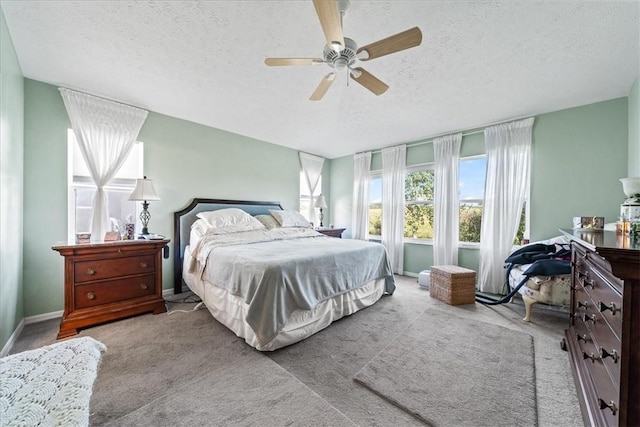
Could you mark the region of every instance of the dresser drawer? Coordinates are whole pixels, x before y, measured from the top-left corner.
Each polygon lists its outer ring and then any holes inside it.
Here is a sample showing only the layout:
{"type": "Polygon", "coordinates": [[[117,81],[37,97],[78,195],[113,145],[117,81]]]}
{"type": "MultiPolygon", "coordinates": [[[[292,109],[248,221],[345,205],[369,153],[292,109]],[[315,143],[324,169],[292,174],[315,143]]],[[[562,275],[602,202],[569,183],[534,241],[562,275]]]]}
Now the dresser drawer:
{"type": "Polygon", "coordinates": [[[155,281],[156,277],[153,273],[149,275],[104,281],[75,286],[74,297],[75,308],[86,308],[155,294],[155,281]]]}
{"type": "Polygon", "coordinates": [[[155,273],[156,268],[154,255],[143,255],[141,256],[136,256],[117,258],[87,261],[79,261],[74,263],[74,271],[75,283],[80,283],[129,275],[155,273]]]}
{"type": "Polygon", "coordinates": [[[586,263],[588,269],[580,279],[578,289],[582,288],[593,302],[596,310],[600,311],[603,317],[613,330],[619,339],[621,338],[622,324],[622,297],[608,280],[601,274],[590,263],[586,263]]]}
{"type": "Polygon", "coordinates": [[[588,330],[589,342],[593,345],[595,353],[599,358],[601,363],[605,366],[615,384],[619,384],[621,360],[621,342],[604,320],[600,313],[591,309],[584,313],[582,319],[582,325],[576,329],[580,330],[584,327],[588,330]]]}

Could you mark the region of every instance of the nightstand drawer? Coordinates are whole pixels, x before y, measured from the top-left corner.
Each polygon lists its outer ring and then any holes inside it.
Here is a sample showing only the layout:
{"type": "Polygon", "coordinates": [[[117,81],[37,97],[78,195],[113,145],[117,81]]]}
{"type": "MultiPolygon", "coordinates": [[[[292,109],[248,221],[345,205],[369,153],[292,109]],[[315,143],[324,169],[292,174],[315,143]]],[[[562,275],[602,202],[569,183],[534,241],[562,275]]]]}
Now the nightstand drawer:
{"type": "Polygon", "coordinates": [[[86,308],[155,294],[155,274],[150,275],[112,280],[76,286],[74,293],[74,302],[76,308],[86,308]]]}
{"type": "Polygon", "coordinates": [[[137,256],[99,260],[74,262],[74,271],[75,283],[80,283],[129,275],[155,273],[156,268],[154,255],[146,255],[142,256],[137,256]]]}

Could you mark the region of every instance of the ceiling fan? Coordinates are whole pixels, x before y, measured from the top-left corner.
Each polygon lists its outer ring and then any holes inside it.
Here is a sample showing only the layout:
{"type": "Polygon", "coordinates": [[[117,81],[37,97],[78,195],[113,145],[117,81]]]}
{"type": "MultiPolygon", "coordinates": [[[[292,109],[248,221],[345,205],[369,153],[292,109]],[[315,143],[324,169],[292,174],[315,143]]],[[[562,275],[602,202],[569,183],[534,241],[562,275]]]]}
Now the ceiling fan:
{"type": "Polygon", "coordinates": [[[387,90],[389,86],[362,68],[355,66],[357,61],[367,61],[420,45],[422,40],[422,34],[418,26],[359,48],[355,41],[343,36],[342,19],[349,6],[349,0],[312,0],[327,42],[324,48],[322,58],[265,58],[265,64],[269,66],[289,66],[326,64],[335,70],[325,75],[309,100],[316,101],[322,99],[334,81],[338,71],[346,70],[347,78],[351,78],[376,95],[380,95],[387,90]]]}

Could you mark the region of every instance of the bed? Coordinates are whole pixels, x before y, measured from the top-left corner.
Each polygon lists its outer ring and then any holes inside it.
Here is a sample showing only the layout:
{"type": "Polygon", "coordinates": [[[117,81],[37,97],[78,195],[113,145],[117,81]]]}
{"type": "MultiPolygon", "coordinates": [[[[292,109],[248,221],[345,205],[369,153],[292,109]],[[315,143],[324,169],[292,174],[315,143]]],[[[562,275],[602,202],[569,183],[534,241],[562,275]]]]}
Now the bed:
{"type": "Polygon", "coordinates": [[[372,305],[384,295],[391,295],[395,289],[393,274],[384,247],[378,243],[324,236],[308,226],[304,219],[298,219],[295,212],[284,210],[278,202],[264,202],[206,199],[195,199],[184,209],[173,214],[175,226],[174,247],[175,293],[181,293],[184,285],[200,297],[212,316],[259,351],[271,351],[298,342],[329,326],[332,322],[372,305]]]}

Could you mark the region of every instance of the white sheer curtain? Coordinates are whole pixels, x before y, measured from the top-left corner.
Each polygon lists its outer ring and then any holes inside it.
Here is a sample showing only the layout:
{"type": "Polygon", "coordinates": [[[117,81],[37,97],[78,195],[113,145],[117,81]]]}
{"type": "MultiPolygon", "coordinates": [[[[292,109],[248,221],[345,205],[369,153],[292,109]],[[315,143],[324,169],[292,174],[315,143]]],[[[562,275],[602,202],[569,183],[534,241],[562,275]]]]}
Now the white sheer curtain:
{"type": "Polygon", "coordinates": [[[92,215],[91,226],[92,240],[99,241],[103,239],[105,232],[110,230],[110,224],[108,202],[104,188],[118,171],[127,158],[142,126],[148,114],[147,111],[60,87],[60,92],[70,119],[73,130],[81,152],[97,189],[92,202],[92,215]]]}
{"type": "Polygon", "coordinates": [[[352,218],[353,230],[352,236],[354,239],[367,240],[369,236],[369,188],[370,178],[371,152],[365,152],[363,153],[358,153],[354,155],[354,177],[352,218]]]}
{"type": "Polygon", "coordinates": [[[393,272],[397,274],[403,274],[404,230],[404,210],[405,188],[406,144],[382,149],[382,162],[383,166],[382,173],[382,242],[387,250],[393,272]]]}
{"type": "Polygon", "coordinates": [[[433,140],[435,157],[434,231],[434,245],[433,249],[434,259],[434,265],[458,265],[459,215],[458,181],[459,155],[462,133],[437,138],[433,140]]]}
{"type": "Polygon", "coordinates": [[[485,129],[485,141],[487,153],[487,170],[483,211],[481,229],[479,283],[481,291],[498,294],[502,292],[505,279],[504,261],[512,250],[530,180],[530,158],[532,135],[533,117],[521,121],[502,124],[485,129]]]}
{"type": "Polygon", "coordinates": [[[321,176],[323,165],[325,159],[321,157],[315,156],[307,153],[299,152],[300,163],[302,171],[305,177],[308,188],[309,194],[311,198],[308,213],[309,221],[314,224],[319,225],[316,221],[314,202],[314,198],[313,196],[321,176]]]}

